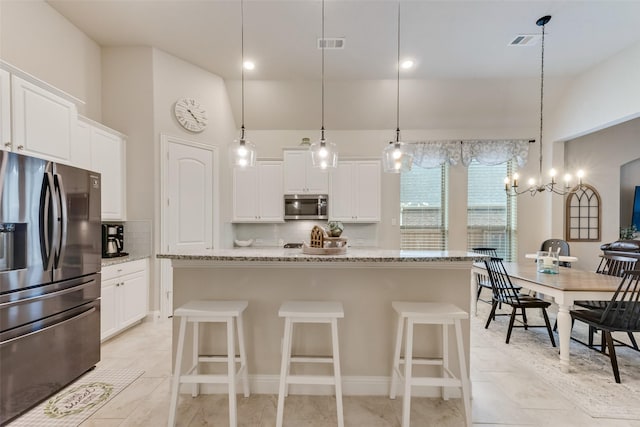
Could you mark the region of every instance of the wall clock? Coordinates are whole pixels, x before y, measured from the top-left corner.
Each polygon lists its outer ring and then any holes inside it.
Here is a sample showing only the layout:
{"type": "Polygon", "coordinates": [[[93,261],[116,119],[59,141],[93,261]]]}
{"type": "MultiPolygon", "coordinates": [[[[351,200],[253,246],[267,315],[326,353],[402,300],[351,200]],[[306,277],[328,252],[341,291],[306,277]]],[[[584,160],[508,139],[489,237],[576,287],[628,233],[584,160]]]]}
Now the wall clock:
{"type": "Polygon", "coordinates": [[[189,98],[184,98],[176,101],[174,108],[174,114],[179,124],[191,132],[202,132],[207,125],[207,114],[205,109],[195,99],[189,98]]]}

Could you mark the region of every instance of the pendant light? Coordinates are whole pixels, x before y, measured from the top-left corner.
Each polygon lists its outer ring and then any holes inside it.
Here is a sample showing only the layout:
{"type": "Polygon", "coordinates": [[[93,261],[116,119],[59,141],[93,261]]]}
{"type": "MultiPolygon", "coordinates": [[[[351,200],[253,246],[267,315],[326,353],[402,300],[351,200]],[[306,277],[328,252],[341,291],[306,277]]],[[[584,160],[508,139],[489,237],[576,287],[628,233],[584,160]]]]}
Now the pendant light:
{"type": "Polygon", "coordinates": [[[540,86],[540,104],[539,137],[539,164],[538,179],[529,178],[527,187],[521,190],[519,188],[519,176],[517,173],[510,177],[504,178],[505,190],[508,196],[516,196],[527,193],[534,197],[537,193],[548,192],[563,195],[574,193],[583,188],[583,180],[584,172],[580,169],[576,175],[578,179],[576,187],[572,187],[572,177],[569,173],[564,175],[564,183],[563,187],[558,187],[556,180],[556,172],[554,168],[549,171],[550,181],[547,183],[543,183],[542,173],[543,155],[543,122],[544,88],[544,59],[545,37],[545,26],[551,19],[551,15],[547,15],[540,18],[536,21],[536,25],[542,27],[541,40],[541,63],[540,86]]]}
{"type": "Polygon", "coordinates": [[[256,152],[255,145],[245,138],[244,111],[244,71],[245,67],[244,54],[244,1],[240,0],[241,10],[241,118],[240,139],[234,140],[229,149],[231,164],[235,167],[243,168],[255,166],[256,156],[256,152]]]}
{"type": "Polygon", "coordinates": [[[388,146],[383,151],[383,168],[385,172],[392,173],[399,173],[411,170],[413,159],[413,155],[408,144],[400,141],[399,114],[400,74],[400,12],[400,1],[398,0],[397,13],[397,69],[396,92],[396,136],[395,141],[390,141],[388,146]]]}
{"type": "Polygon", "coordinates": [[[324,91],[325,81],[324,74],[325,54],[324,54],[326,45],[324,29],[325,29],[325,15],[324,0],[322,0],[322,31],[320,44],[322,53],[321,68],[322,81],[321,98],[321,121],[320,140],[313,143],[310,147],[312,158],[312,165],[321,169],[336,168],[337,166],[338,155],[336,145],[330,142],[327,142],[325,138],[324,117],[324,91]]]}

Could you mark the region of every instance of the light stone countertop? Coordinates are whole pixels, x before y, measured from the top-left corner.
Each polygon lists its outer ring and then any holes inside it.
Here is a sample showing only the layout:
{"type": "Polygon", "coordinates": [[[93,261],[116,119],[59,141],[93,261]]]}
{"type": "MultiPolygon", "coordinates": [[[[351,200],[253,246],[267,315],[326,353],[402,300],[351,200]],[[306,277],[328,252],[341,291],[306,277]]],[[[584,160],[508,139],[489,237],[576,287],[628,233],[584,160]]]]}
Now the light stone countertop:
{"type": "Polygon", "coordinates": [[[481,261],[486,257],[482,255],[464,251],[434,251],[396,250],[361,248],[349,248],[346,254],[336,255],[311,255],[302,253],[302,249],[264,248],[235,248],[229,249],[207,250],[200,252],[157,254],[157,258],[177,260],[184,260],[244,262],[274,262],[315,263],[327,262],[336,263],[358,263],[362,262],[371,263],[405,263],[481,261]]]}
{"type": "Polygon", "coordinates": [[[141,259],[149,258],[149,255],[139,255],[131,254],[127,256],[108,258],[102,258],[101,266],[103,267],[134,261],[141,259]]]}

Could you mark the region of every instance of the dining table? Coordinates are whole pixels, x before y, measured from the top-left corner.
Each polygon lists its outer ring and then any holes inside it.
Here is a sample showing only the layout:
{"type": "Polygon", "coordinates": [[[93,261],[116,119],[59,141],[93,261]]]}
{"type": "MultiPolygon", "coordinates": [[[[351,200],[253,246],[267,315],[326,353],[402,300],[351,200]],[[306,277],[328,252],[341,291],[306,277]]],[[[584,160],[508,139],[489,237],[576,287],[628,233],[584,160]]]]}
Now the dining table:
{"type": "MultiPolygon", "coordinates": [[[[521,262],[504,262],[505,269],[513,284],[553,299],[558,306],[557,320],[560,350],[559,356],[561,371],[570,372],[570,343],[572,324],[570,312],[575,301],[582,300],[610,300],[618,287],[621,278],[573,268],[560,267],[558,274],[551,274],[538,272],[536,263],[531,261],[521,262]]],[[[472,268],[472,281],[475,274],[487,275],[486,265],[482,262],[475,262],[472,268]]]]}

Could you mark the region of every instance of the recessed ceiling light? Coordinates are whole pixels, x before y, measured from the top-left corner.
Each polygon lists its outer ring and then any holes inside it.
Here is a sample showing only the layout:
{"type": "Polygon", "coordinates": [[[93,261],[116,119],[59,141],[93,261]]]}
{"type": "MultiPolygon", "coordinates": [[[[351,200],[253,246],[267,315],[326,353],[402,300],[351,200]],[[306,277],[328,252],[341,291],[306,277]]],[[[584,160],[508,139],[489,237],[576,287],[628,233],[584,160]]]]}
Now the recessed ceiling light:
{"type": "Polygon", "coordinates": [[[409,59],[410,60],[405,60],[401,62],[401,68],[405,69],[409,69],[413,67],[414,65],[414,61],[409,59]]]}
{"type": "Polygon", "coordinates": [[[255,67],[255,63],[251,61],[245,61],[243,65],[245,70],[253,70],[255,67]]]}

